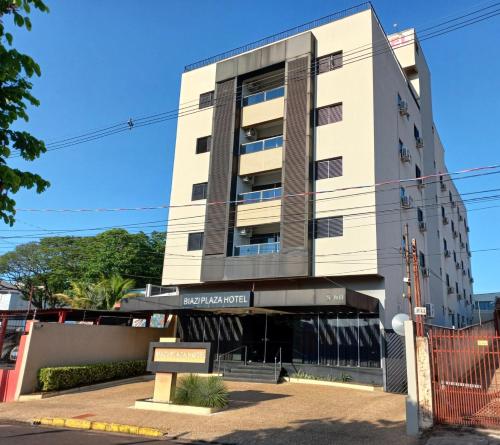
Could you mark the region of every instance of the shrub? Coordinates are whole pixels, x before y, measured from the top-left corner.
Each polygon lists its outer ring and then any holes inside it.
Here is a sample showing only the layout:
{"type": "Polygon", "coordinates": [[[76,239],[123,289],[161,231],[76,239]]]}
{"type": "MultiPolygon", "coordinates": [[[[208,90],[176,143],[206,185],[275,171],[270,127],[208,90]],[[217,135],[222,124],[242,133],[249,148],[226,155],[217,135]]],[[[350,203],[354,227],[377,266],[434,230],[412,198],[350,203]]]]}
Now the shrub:
{"type": "Polygon", "coordinates": [[[96,383],[141,375],[146,373],[146,368],[147,362],[144,360],[135,360],[131,361],[126,361],[62,367],[53,367],[41,368],[38,373],[38,384],[41,391],[52,391],[72,388],[96,383]]]}
{"type": "Polygon", "coordinates": [[[228,403],[228,392],[222,378],[216,376],[202,377],[191,374],[179,380],[176,392],[174,402],[181,405],[186,405],[213,408],[224,408],[228,403]]]}

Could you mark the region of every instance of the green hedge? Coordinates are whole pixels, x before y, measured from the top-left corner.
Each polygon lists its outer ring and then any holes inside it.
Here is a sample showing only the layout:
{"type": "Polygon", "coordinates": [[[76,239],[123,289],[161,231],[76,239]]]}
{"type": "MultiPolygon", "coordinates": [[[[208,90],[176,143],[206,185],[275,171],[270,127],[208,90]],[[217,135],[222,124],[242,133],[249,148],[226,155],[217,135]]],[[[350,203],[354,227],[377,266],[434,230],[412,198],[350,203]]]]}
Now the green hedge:
{"type": "Polygon", "coordinates": [[[38,373],[38,383],[40,391],[53,391],[66,389],[93,384],[106,381],[132,377],[145,374],[147,364],[146,360],[136,360],[132,361],[127,361],[104,363],[84,365],[41,368],[38,373]]]}

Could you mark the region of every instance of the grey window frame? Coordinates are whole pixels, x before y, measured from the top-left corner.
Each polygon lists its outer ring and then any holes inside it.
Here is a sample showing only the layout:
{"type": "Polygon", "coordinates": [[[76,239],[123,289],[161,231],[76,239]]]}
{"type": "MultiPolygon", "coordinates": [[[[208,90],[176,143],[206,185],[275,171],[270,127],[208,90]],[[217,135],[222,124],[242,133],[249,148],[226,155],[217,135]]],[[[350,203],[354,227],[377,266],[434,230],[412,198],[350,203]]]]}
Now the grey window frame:
{"type": "Polygon", "coordinates": [[[214,90],[203,93],[202,92],[199,96],[199,109],[210,107],[214,105],[215,92],[214,90]]]}
{"type": "Polygon", "coordinates": [[[316,109],[316,126],[321,126],[336,123],[343,121],[343,102],[336,102],[338,103],[331,104],[326,106],[320,107],[316,109]],[[335,113],[332,111],[329,113],[329,117],[334,117],[332,120],[327,119],[327,121],[323,123],[320,123],[320,115],[323,110],[333,109],[337,107],[341,112],[336,111],[335,113]],[[334,115],[339,115],[339,118],[335,117],[334,115]]]}
{"type": "Polygon", "coordinates": [[[343,216],[335,216],[333,217],[319,218],[314,221],[314,235],[315,239],[326,238],[339,237],[343,236],[344,232],[343,227],[343,216]]]}
{"type": "Polygon", "coordinates": [[[195,153],[198,154],[207,153],[211,151],[211,146],[212,136],[211,135],[197,138],[196,142],[196,146],[195,153]],[[206,140],[205,145],[206,150],[200,150],[200,147],[204,140],[205,142],[206,140]]]}
{"type": "Polygon", "coordinates": [[[204,232],[194,232],[188,234],[188,240],[187,251],[195,251],[202,250],[203,248],[203,244],[204,232]]]}
{"type": "Polygon", "coordinates": [[[207,197],[208,186],[208,182],[204,182],[200,183],[197,183],[192,185],[192,191],[191,200],[193,201],[206,199],[207,197]],[[203,192],[201,193],[202,197],[198,197],[198,195],[196,192],[196,187],[198,186],[201,188],[203,185],[203,192]]]}
{"type": "Polygon", "coordinates": [[[327,159],[317,160],[315,164],[315,179],[318,180],[339,177],[343,176],[343,156],[339,156],[327,159]],[[320,171],[322,172],[326,167],[326,176],[320,175],[320,171]]]}
{"type": "Polygon", "coordinates": [[[337,69],[342,68],[343,64],[343,51],[341,50],[316,58],[316,67],[315,65],[317,75],[337,69]]]}

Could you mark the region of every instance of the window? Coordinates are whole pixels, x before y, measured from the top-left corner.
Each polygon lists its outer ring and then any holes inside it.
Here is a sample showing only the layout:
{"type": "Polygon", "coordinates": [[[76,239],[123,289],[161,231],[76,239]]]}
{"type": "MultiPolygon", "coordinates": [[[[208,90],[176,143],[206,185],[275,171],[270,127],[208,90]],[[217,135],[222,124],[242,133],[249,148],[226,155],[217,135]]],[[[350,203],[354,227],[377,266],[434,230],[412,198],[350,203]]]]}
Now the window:
{"type": "Polygon", "coordinates": [[[414,127],[414,135],[415,139],[418,139],[420,137],[420,133],[417,127],[416,126],[415,124],[414,127]]]}
{"type": "Polygon", "coordinates": [[[457,262],[457,258],[456,253],[457,252],[453,251],[453,256],[455,264],[457,262]]]}
{"type": "Polygon", "coordinates": [[[423,222],[424,220],[424,216],[423,211],[419,208],[417,208],[417,218],[418,222],[423,222]]]}
{"type": "Polygon", "coordinates": [[[327,125],[328,124],[337,122],[342,121],[343,115],[343,108],[342,103],[339,103],[331,105],[316,109],[316,122],[317,126],[327,125]]]}
{"type": "Polygon", "coordinates": [[[200,94],[199,99],[199,109],[200,109],[212,106],[214,103],[214,98],[215,92],[213,91],[212,91],[200,94]]]}
{"type": "Polygon", "coordinates": [[[423,184],[423,180],[421,178],[422,176],[420,167],[417,165],[415,165],[415,176],[417,179],[417,184],[423,184]]]}
{"type": "Polygon", "coordinates": [[[187,250],[190,251],[202,250],[203,246],[203,237],[204,233],[203,232],[199,232],[197,233],[189,233],[188,236],[188,245],[187,250]]]}
{"type": "Polygon", "coordinates": [[[192,201],[206,199],[207,197],[207,192],[208,184],[209,183],[205,182],[203,183],[193,184],[192,191],[192,201]]]}
{"type": "Polygon", "coordinates": [[[419,251],[419,263],[421,268],[425,268],[426,264],[425,260],[425,256],[423,252],[421,251],[419,251]]]}
{"type": "Polygon", "coordinates": [[[443,247],[444,251],[447,251],[447,243],[446,239],[443,238],[443,247]]]}
{"type": "Polygon", "coordinates": [[[211,136],[205,136],[207,137],[202,137],[197,139],[196,146],[196,154],[199,154],[209,152],[211,147],[211,136]]]}
{"type": "Polygon", "coordinates": [[[449,193],[449,199],[450,203],[453,202],[453,197],[451,191],[449,193]]]}
{"type": "Polygon", "coordinates": [[[343,64],[343,55],[342,50],[325,56],[320,57],[316,59],[316,73],[319,74],[330,71],[336,69],[341,68],[343,64]]]}
{"type": "Polygon", "coordinates": [[[454,222],[452,219],[451,224],[451,229],[453,233],[455,231],[454,222]]]}
{"type": "Polygon", "coordinates": [[[316,162],[316,178],[317,180],[342,176],[343,164],[343,157],[336,157],[331,159],[321,160],[316,162]]]}
{"type": "Polygon", "coordinates": [[[447,287],[450,287],[450,278],[448,274],[446,274],[446,283],[447,287]]]}
{"type": "Polygon", "coordinates": [[[315,238],[339,237],[343,235],[343,216],[338,216],[336,217],[323,218],[315,220],[315,238]]]}
{"type": "Polygon", "coordinates": [[[456,281],[455,286],[456,295],[459,296],[459,290],[458,281],[457,283],[456,281]]]}

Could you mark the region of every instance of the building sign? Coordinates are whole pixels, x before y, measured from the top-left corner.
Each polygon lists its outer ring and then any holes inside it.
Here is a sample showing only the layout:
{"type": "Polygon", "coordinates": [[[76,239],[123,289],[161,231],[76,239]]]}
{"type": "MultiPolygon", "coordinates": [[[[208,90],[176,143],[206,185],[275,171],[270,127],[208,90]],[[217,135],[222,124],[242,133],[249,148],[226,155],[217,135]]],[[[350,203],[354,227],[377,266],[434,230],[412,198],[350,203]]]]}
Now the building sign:
{"type": "Polygon", "coordinates": [[[156,348],[154,352],[154,361],[157,362],[182,363],[205,363],[206,359],[207,351],[205,348],[198,349],[174,348],[156,348]]]}
{"type": "Polygon", "coordinates": [[[228,292],[212,292],[196,294],[187,294],[181,295],[181,306],[184,308],[225,308],[230,307],[234,308],[243,307],[250,307],[251,303],[251,291],[230,291],[228,292]]]}
{"type": "Polygon", "coordinates": [[[150,343],[147,370],[153,372],[184,373],[208,373],[212,372],[213,364],[213,360],[211,352],[211,343],[191,342],[154,342],[150,343]]]}

